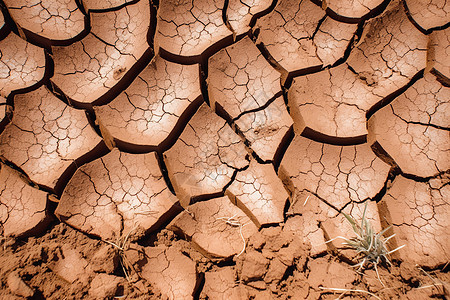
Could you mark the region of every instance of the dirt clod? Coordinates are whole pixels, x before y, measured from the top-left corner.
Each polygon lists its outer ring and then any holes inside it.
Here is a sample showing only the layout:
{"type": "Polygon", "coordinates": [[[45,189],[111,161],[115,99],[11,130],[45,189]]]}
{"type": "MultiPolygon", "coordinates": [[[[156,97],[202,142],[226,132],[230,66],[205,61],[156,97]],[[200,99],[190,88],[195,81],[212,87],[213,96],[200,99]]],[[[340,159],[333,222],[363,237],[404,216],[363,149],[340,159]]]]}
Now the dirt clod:
{"type": "Polygon", "coordinates": [[[269,261],[260,253],[255,251],[251,251],[242,256],[242,261],[240,271],[240,277],[244,282],[253,281],[257,281],[258,279],[262,279],[269,265],[269,261]]]}
{"type": "Polygon", "coordinates": [[[7,282],[8,286],[12,293],[18,296],[24,297],[26,298],[31,297],[34,295],[34,291],[24,282],[16,272],[13,272],[9,274],[7,278],[7,282]]]}

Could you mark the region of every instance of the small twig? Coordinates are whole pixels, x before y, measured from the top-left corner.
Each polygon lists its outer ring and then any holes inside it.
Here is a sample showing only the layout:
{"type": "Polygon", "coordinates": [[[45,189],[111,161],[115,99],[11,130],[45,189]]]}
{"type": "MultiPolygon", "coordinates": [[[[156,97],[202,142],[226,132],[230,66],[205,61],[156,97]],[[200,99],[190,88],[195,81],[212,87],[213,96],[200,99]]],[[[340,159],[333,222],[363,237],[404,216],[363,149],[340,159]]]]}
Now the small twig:
{"type": "Polygon", "coordinates": [[[341,296],[338,297],[339,300],[340,298],[340,297],[346,293],[353,292],[363,293],[368,294],[380,300],[382,300],[381,298],[374,294],[368,291],[356,289],[348,289],[338,288],[334,288],[318,287],[323,290],[327,290],[339,292],[342,292],[341,296]]]}

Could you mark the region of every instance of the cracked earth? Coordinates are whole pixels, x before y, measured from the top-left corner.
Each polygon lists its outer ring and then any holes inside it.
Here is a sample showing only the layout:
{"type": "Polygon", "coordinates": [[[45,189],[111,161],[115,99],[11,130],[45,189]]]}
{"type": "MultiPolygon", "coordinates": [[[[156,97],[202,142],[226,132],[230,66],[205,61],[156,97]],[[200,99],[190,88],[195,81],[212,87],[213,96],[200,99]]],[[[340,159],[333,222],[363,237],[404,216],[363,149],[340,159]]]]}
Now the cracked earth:
{"type": "Polygon", "coordinates": [[[0,0],[0,299],[334,299],[340,295],[352,299],[445,299],[449,296],[450,234],[450,4],[437,0],[158,0],[31,0],[0,0]],[[343,245],[343,238],[355,236],[343,213],[360,220],[364,214],[377,232],[391,225],[385,236],[396,235],[386,244],[390,250],[405,245],[389,256],[393,265],[381,264],[355,272],[356,252],[343,245]]]}

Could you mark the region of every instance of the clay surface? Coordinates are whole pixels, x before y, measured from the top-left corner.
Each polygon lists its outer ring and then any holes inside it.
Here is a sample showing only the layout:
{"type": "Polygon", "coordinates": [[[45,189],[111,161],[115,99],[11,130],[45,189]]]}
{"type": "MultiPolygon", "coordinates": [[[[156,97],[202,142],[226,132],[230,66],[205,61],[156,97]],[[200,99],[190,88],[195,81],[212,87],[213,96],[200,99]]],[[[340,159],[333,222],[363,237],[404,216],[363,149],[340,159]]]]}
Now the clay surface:
{"type": "Polygon", "coordinates": [[[125,235],[139,227],[146,231],[158,222],[177,200],[168,189],[158,168],[158,164],[154,154],[131,154],[123,153],[114,149],[111,153],[80,168],[68,184],[65,190],[55,213],[69,224],[85,232],[97,235],[104,239],[109,240],[120,237],[121,233],[125,235]]]}
{"type": "Polygon", "coordinates": [[[429,265],[439,265],[448,262],[448,255],[446,251],[450,246],[450,242],[447,236],[446,228],[448,228],[449,224],[448,214],[449,204],[445,199],[449,199],[450,191],[449,185],[444,183],[449,179],[434,179],[427,182],[415,182],[400,176],[396,179],[383,200],[390,215],[390,220],[394,227],[394,231],[398,236],[397,243],[400,245],[407,243],[412,246],[410,250],[401,249],[399,253],[400,257],[407,257],[412,263],[423,264],[426,260],[429,265]]]}
{"type": "Polygon", "coordinates": [[[273,160],[278,147],[290,128],[294,124],[288,112],[281,96],[263,109],[245,113],[235,121],[236,126],[242,133],[249,142],[251,148],[262,160],[267,161],[273,160]]]}
{"type": "Polygon", "coordinates": [[[220,105],[232,118],[236,118],[245,112],[254,109],[259,108],[265,104],[281,90],[279,82],[280,78],[280,74],[270,66],[253,42],[247,37],[228,48],[223,49],[209,59],[209,69],[208,86],[212,104],[214,106],[220,105]]]}
{"type": "Polygon", "coordinates": [[[165,140],[173,130],[183,113],[193,101],[200,97],[199,71],[197,65],[183,66],[166,61],[160,57],[156,57],[152,64],[147,67],[136,79],[131,86],[109,104],[104,106],[95,107],[98,120],[111,136],[118,140],[137,145],[152,145],[157,146],[165,140]]]}
{"type": "Polygon", "coordinates": [[[0,164],[0,224],[1,234],[5,236],[21,236],[25,234],[35,234],[42,230],[45,223],[48,219],[46,212],[47,193],[39,190],[31,186],[20,173],[3,164],[0,164]]]}
{"type": "Polygon", "coordinates": [[[5,98],[0,96],[0,123],[5,119],[8,109],[7,103],[5,98]]]}
{"type": "Polygon", "coordinates": [[[251,235],[257,231],[256,227],[243,211],[233,204],[228,197],[221,197],[205,202],[199,202],[187,207],[186,211],[182,213],[173,221],[169,227],[176,231],[180,231],[195,243],[207,255],[214,257],[219,257],[226,258],[239,253],[245,248],[246,241],[251,235]]]}
{"type": "Polygon", "coordinates": [[[84,111],[70,107],[56,97],[47,88],[43,86],[32,92],[16,96],[12,122],[5,129],[0,138],[0,155],[23,169],[32,181],[50,188],[54,189],[60,178],[69,166],[82,156],[93,150],[102,141],[89,124],[84,111]]]}
{"type": "Polygon", "coordinates": [[[388,95],[408,83],[415,74],[426,66],[426,61],[427,37],[414,27],[414,26],[409,20],[401,2],[399,1],[392,1],[380,17],[372,18],[365,27],[358,45],[352,51],[348,59],[347,63],[360,78],[365,81],[368,86],[374,86],[373,94],[388,95]]]}
{"type": "Polygon", "coordinates": [[[247,152],[242,141],[237,134],[233,132],[226,122],[214,113],[205,103],[198,110],[189,123],[173,147],[165,152],[165,161],[168,168],[169,175],[173,183],[177,194],[183,206],[190,204],[190,199],[196,196],[218,193],[222,192],[224,187],[230,182],[233,175],[237,169],[241,169],[248,165],[246,158],[247,152]]]}
{"type": "Polygon", "coordinates": [[[428,177],[447,170],[450,166],[450,160],[447,154],[450,144],[450,140],[448,131],[449,125],[448,101],[450,94],[450,90],[438,83],[433,75],[426,75],[390,104],[376,113],[369,121],[369,137],[373,142],[377,141],[405,173],[413,174],[417,176],[428,177]]]}
{"type": "Polygon", "coordinates": [[[146,39],[150,21],[150,10],[148,1],[141,1],[136,4],[125,7],[119,10],[105,13],[91,13],[91,33],[80,41],[67,46],[60,46],[52,48],[55,65],[55,74],[52,80],[66,95],[77,102],[90,103],[96,100],[117,84],[124,75],[144,53],[148,47],[146,39]]]}
{"type": "Polygon", "coordinates": [[[196,285],[197,277],[195,263],[189,258],[181,253],[175,248],[168,248],[164,246],[157,247],[149,247],[144,249],[145,261],[147,262],[141,267],[141,276],[152,284],[157,288],[163,291],[163,295],[169,299],[193,299],[194,289],[196,285]]]}
{"type": "Polygon", "coordinates": [[[279,1],[273,12],[257,21],[256,27],[260,30],[258,37],[257,43],[262,43],[276,62],[288,72],[307,69],[311,69],[332,64],[342,57],[357,28],[355,24],[350,24],[340,23],[326,16],[325,11],[319,6],[310,1],[300,1],[294,4],[294,5],[288,1],[279,1]]]}
{"type": "Polygon", "coordinates": [[[450,50],[450,30],[449,28],[431,33],[429,39],[430,46],[428,52],[428,68],[432,68],[435,74],[441,81],[445,83],[447,87],[450,86],[450,60],[449,56],[450,50]]]}
{"type": "Polygon", "coordinates": [[[296,137],[290,145],[281,163],[279,172],[283,180],[292,181],[291,188],[291,193],[306,192],[314,194],[328,203],[340,210],[353,201],[358,202],[374,197],[380,190],[384,184],[390,167],[375,155],[367,144],[356,146],[336,146],[315,142],[302,137],[296,137]]]}
{"type": "Polygon", "coordinates": [[[228,21],[234,34],[240,34],[244,33],[250,29],[250,23],[255,16],[260,13],[269,8],[273,1],[267,0],[246,0],[242,1],[238,0],[229,1],[226,13],[228,21]]]}
{"type": "Polygon", "coordinates": [[[184,56],[194,56],[202,54],[206,49],[232,33],[224,23],[222,17],[222,9],[224,6],[224,0],[212,0],[214,1],[202,0],[195,1],[187,0],[170,0],[161,2],[158,12],[158,25],[155,37],[155,46],[158,50],[159,47],[171,53],[184,56]]]}
{"type": "Polygon", "coordinates": [[[4,0],[0,15],[0,299],[234,299],[448,299],[450,289],[449,260],[450,112],[449,9],[445,0],[104,0],[4,0]],[[378,250],[367,253],[344,242],[359,236],[378,250]],[[374,238],[358,231],[360,223],[373,231],[374,238]]]}
{"type": "Polygon", "coordinates": [[[288,99],[294,121],[294,128],[299,135],[307,127],[328,136],[345,137],[353,137],[367,134],[366,123],[366,112],[388,94],[380,95],[374,91],[374,88],[368,85],[349,69],[347,65],[343,64],[335,68],[304,76],[295,78],[289,91],[289,95],[288,99]],[[315,86],[321,85],[320,90],[315,86]],[[364,97],[360,96],[363,93],[364,97]]]}
{"type": "Polygon", "coordinates": [[[135,1],[131,0],[106,0],[102,1],[92,0],[83,0],[82,3],[86,10],[104,10],[113,9],[121,6],[128,3],[133,2],[135,1]]]}
{"type": "Polygon", "coordinates": [[[359,19],[368,14],[379,5],[384,2],[381,0],[347,0],[341,1],[343,0],[324,0],[322,6],[323,6],[332,11],[337,15],[341,17],[352,19],[359,19]]]}
{"type": "Polygon", "coordinates": [[[77,6],[75,0],[59,0],[55,1],[37,0],[30,1],[24,0],[6,0],[5,3],[12,17],[19,26],[36,34],[52,40],[68,40],[78,35],[83,31],[85,26],[84,21],[84,16],[77,6]]]}
{"type": "Polygon", "coordinates": [[[253,160],[247,170],[238,173],[233,183],[227,189],[226,193],[229,195],[232,202],[246,212],[246,213],[259,228],[262,225],[281,223],[284,219],[283,212],[288,195],[282,184],[281,180],[277,176],[273,168],[270,164],[264,165],[260,164],[253,160]]]}
{"type": "Polygon", "coordinates": [[[433,0],[429,1],[423,0],[405,0],[406,6],[412,18],[422,29],[427,30],[438,27],[445,26],[449,21],[450,13],[450,9],[446,3],[441,1],[433,0]]]}
{"type": "Polygon", "coordinates": [[[4,97],[8,96],[12,91],[29,87],[37,83],[43,78],[45,70],[45,55],[43,49],[29,43],[13,33],[10,33],[6,38],[0,41],[1,52],[0,57],[1,66],[0,73],[0,95],[4,97]]]}

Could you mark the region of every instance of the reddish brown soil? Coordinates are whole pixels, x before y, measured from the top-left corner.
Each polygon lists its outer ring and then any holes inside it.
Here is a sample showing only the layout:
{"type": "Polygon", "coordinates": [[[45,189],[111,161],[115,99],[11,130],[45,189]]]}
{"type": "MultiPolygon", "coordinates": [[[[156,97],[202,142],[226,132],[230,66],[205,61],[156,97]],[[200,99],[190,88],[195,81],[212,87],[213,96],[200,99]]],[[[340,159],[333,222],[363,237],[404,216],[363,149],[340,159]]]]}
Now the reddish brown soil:
{"type": "Polygon", "coordinates": [[[450,45],[450,8],[445,1],[431,0],[84,0],[0,0],[0,299],[363,299],[447,299],[450,295],[450,45]],[[362,258],[342,241],[356,235],[346,216],[368,219],[376,234],[389,226],[385,234],[387,250],[398,249],[380,261],[355,268],[362,258]]]}
{"type": "MultiPolygon", "coordinates": [[[[163,230],[149,240],[138,242],[152,245],[144,248],[133,242],[125,255],[131,261],[136,262],[134,269],[130,271],[131,282],[127,282],[119,261],[120,257],[114,247],[97,239],[93,239],[62,223],[53,223],[45,235],[21,240],[2,239],[0,262],[0,298],[5,299],[18,299],[29,296],[33,299],[101,299],[125,296],[129,299],[161,299],[162,294],[174,299],[187,299],[192,292],[198,299],[334,299],[340,294],[321,289],[321,287],[336,287],[369,291],[384,299],[427,299],[431,297],[443,298],[445,294],[440,283],[450,281],[449,273],[438,270],[427,272],[433,280],[412,264],[398,261],[389,269],[379,268],[380,277],[386,286],[381,285],[374,270],[366,270],[360,276],[347,264],[331,253],[310,257],[307,245],[299,243],[295,226],[300,224],[299,215],[291,218],[284,227],[265,228],[251,237],[244,254],[231,260],[221,262],[207,258],[192,245],[169,231],[163,230]],[[172,272],[161,257],[152,262],[153,253],[143,250],[172,252],[173,257],[166,254],[167,259],[177,267],[172,272]],[[177,274],[181,275],[182,283],[173,283],[177,274]],[[438,286],[421,289],[418,287],[432,285],[434,280],[438,286]],[[170,271],[173,275],[162,273],[163,268],[170,271]],[[156,276],[150,276],[148,272],[154,272],[156,276]],[[139,260],[139,250],[142,255],[139,260]]],[[[363,294],[354,292],[346,294],[351,298],[373,299],[363,294]]]]}

